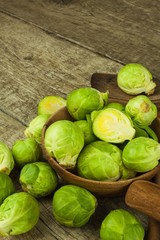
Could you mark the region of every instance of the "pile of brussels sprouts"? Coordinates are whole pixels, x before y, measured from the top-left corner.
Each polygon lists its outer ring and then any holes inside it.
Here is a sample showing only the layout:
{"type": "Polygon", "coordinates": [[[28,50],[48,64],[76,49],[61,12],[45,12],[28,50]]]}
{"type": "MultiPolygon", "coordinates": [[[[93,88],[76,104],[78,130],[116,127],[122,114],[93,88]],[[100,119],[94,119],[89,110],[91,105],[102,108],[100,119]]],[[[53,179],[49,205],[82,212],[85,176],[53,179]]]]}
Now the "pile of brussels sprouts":
{"type": "MultiPolygon", "coordinates": [[[[98,181],[118,181],[135,177],[138,174],[146,172],[151,170],[159,164],[160,154],[160,145],[156,134],[150,126],[157,116],[157,107],[146,95],[142,94],[132,97],[125,105],[115,102],[109,102],[109,92],[102,93],[95,89],[90,87],[81,87],[70,92],[65,100],[58,96],[47,96],[40,100],[38,107],[38,114],[30,123],[24,132],[24,139],[15,140],[11,150],[4,142],[0,142],[0,236],[17,235],[30,231],[38,222],[40,215],[40,209],[38,199],[47,196],[52,195],[52,210],[54,218],[60,223],[68,227],[80,227],[85,225],[96,210],[97,204],[97,199],[92,193],[81,187],[69,184],[59,187],[59,177],[46,160],[42,157],[41,146],[41,142],[42,128],[51,115],[63,107],[66,107],[73,120],[59,120],[53,123],[47,128],[44,141],[45,147],[50,155],[63,167],[67,169],[75,169],[76,173],[81,177],[98,181]],[[19,182],[22,190],[16,190],[11,177],[11,173],[15,167],[19,169],[19,182]]],[[[118,209],[110,212],[103,221],[100,228],[100,237],[102,240],[135,239],[140,240],[144,239],[145,231],[139,220],[132,214],[126,210],[122,209],[118,209]]],[[[136,74],[133,70],[134,63],[121,69],[117,77],[119,88],[123,82],[123,89],[130,88],[133,78],[135,82],[135,76],[131,77],[130,86],[125,84],[127,77],[127,72],[136,74]]],[[[147,84],[143,81],[148,88],[148,82],[151,76],[142,66],[141,70],[145,72],[138,75],[142,80],[145,74],[147,84]]],[[[151,83],[148,92],[153,92],[154,83],[151,83]]],[[[138,81],[139,88],[143,92],[147,93],[138,81]]],[[[139,64],[134,65],[139,70],[139,64]]],[[[138,92],[133,94],[135,95],[142,92],[138,92]]]]}

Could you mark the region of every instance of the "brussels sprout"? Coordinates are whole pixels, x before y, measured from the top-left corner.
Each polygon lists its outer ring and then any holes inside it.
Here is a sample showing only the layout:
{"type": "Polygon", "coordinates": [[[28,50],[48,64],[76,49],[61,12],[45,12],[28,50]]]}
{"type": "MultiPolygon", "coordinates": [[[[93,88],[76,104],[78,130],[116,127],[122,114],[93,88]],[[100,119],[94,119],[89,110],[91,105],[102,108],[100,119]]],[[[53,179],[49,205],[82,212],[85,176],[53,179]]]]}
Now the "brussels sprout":
{"type": "Polygon", "coordinates": [[[59,223],[68,227],[81,227],[85,225],[89,220],[95,211],[97,204],[97,200],[94,195],[93,195],[87,190],[81,187],[73,185],[65,185],[58,189],[54,194],[52,204],[53,214],[55,218],[59,223]]]}
{"type": "Polygon", "coordinates": [[[151,170],[158,165],[160,157],[160,143],[150,138],[142,137],[137,137],[128,142],[124,148],[122,152],[122,160],[124,164],[127,168],[137,172],[146,172],[151,170]]]}
{"type": "Polygon", "coordinates": [[[49,116],[53,114],[62,107],[66,106],[66,100],[61,97],[57,96],[47,96],[40,100],[40,101],[38,105],[38,115],[49,115],[49,116]]]}
{"type": "Polygon", "coordinates": [[[84,135],[82,131],[77,125],[72,122],[68,120],[60,120],[53,123],[48,127],[46,131],[44,140],[44,144],[50,156],[54,157],[57,161],[61,165],[66,168],[72,168],[75,166],[77,158],[84,145],[84,135]]]}
{"type": "Polygon", "coordinates": [[[8,144],[3,143],[5,142],[0,142],[0,172],[3,172],[9,175],[12,170],[13,170],[14,166],[14,160],[12,154],[12,152],[7,145],[8,144]]]}
{"type": "Polygon", "coordinates": [[[56,189],[58,182],[58,178],[56,173],[55,172],[47,162],[38,162],[34,163],[30,163],[25,165],[21,170],[19,179],[21,186],[23,190],[29,193],[33,196],[39,198],[37,197],[42,197],[46,196],[50,194],[56,189]]]}
{"type": "Polygon", "coordinates": [[[105,218],[102,223],[100,229],[100,238],[103,240],[142,240],[144,239],[145,231],[141,223],[133,214],[126,210],[122,209],[115,209],[117,210],[112,210],[105,218]]]}
{"type": "Polygon", "coordinates": [[[25,129],[24,133],[27,138],[34,138],[39,144],[41,143],[41,139],[42,131],[44,125],[48,119],[50,117],[47,115],[39,115],[37,116],[30,122],[29,126],[25,129]]]}
{"type": "Polygon", "coordinates": [[[87,87],[83,87],[85,88],[79,88],[72,91],[67,95],[67,107],[68,111],[73,118],[77,120],[82,120],[86,119],[86,114],[90,114],[93,111],[102,109],[107,102],[108,98],[108,91],[104,93],[102,93],[97,90],[93,88],[87,87]]]}
{"type": "Polygon", "coordinates": [[[133,121],[134,122],[139,126],[144,126],[142,125],[149,126],[157,116],[157,108],[155,104],[149,99],[150,98],[144,95],[140,95],[135,97],[134,97],[128,101],[128,102],[125,107],[125,109],[126,113],[130,116],[133,121]]]}
{"type": "Polygon", "coordinates": [[[17,235],[27,232],[33,228],[37,223],[39,219],[40,210],[39,205],[37,200],[28,193],[22,192],[17,192],[19,193],[14,193],[5,199],[0,207],[0,235],[2,236],[17,235]]]}
{"type": "Polygon", "coordinates": [[[86,115],[86,120],[78,120],[74,122],[76,125],[80,127],[84,135],[84,145],[86,145],[92,142],[97,140],[97,137],[94,135],[92,127],[92,123],[91,118],[89,114],[86,115]]]}
{"type": "Polygon", "coordinates": [[[120,170],[121,170],[121,175],[120,179],[123,180],[133,178],[135,177],[137,173],[134,171],[125,167],[123,163],[122,166],[120,170]]]}
{"type": "Polygon", "coordinates": [[[4,199],[10,195],[15,192],[15,188],[11,178],[6,173],[0,172],[0,206],[1,204],[2,203],[4,199]]]}
{"type": "Polygon", "coordinates": [[[134,123],[134,127],[136,131],[135,137],[139,137],[141,136],[145,137],[149,137],[153,139],[158,142],[158,138],[157,134],[153,131],[151,127],[147,126],[141,126],[141,127],[137,125],[135,124],[137,123],[134,123]]]}
{"type": "Polygon", "coordinates": [[[126,140],[130,140],[134,137],[135,133],[135,129],[132,127],[132,123],[128,117],[122,112],[116,109],[112,108],[108,108],[100,111],[99,112],[95,118],[93,120],[93,131],[94,133],[98,138],[107,142],[116,143],[121,143],[125,141],[126,140]]]}
{"type": "Polygon", "coordinates": [[[148,126],[143,126],[143,129],[147,132],[148,136],[158,142],[159,140],[157,135],[154,131],[153,129],[152,131],[152,128],[148,126]]]}
{"type": "Polygon", "coordinates": [[[155,90],[156,84],[153,82],[152,75],[143,65],[134,63],[126,64],[126,65],[120,69],[117,75],[117,83],[120,89],[126,93],[129,94],[133,95],[137,95],[144,92],[145,93],[148,95],[153,94],[155,90]]]}
{"type": "Polygon", "coordinates": [[[113,181],[119,179],[121,175],[120,169],[121,169],[122,162],[121,155],[121,150],[116,146],[110,143],[109,143],[102,141],[96,141],[89,144],[85,147],[83,149],[79,155],[78,159],[77,160],[77,167],[78,175],[82,176],[82,177],[99,181],[106,181],[108,180],[113,181]]]}
{"type": "Polygon", "coordinates": [[[103,109],[110,108],[114,108],[123,112],[125,111],[125,106],[123,104],[115,102],[111,102],[107,104],[103,109]]]}
{"type": "Polygon", "coordinates": [[[145,137],[149,137],[148,133],[142,128],[138,126],[136,126],[138,125],[134,123],[134,127],[136,131],[135,135],[135,139],[137,137],[141,137],[141,136],[145,137]]]}
{"type": "Polygon", "coordinates": [[[38,160],[40,156],[41,150],[40,146],[36,141],[34,138],[27,138],[23,140],[16,140],[12,147],[12,154],[14,158],[15,162],[19,167],[23,167],[25,164],[38,161],[38,160]]]}

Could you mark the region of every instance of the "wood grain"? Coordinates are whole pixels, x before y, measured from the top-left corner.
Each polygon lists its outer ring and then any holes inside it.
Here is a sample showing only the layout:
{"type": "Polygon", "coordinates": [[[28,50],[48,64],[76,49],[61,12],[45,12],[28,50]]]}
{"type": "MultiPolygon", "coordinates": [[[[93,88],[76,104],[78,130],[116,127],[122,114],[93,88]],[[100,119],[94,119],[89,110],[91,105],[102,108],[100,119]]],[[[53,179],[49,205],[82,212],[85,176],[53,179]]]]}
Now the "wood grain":
{"type": "MultiPolygon", "coordinates": [[[[23,131],[29,123],[37,114],[37,106],[40,99],[47,95],[57,95],[65,97],[69,91],[80,86],[90,86],[90,80],[91,76],[94,72],[109,73],[117,73],[123,63],[130,61],[140,61],[150,68],[150,69],[157,78],[160,72],[159,63],[160,49],[159,34],[159,19],[157,1],[137,1],[133,0],[127,1],[106,1],[90,0],[84,1],[66,0],[62,1],[56,0],[18,0],[1,0],[0,3],[0,118],[0,141],[4,141],[11,147],[15,140],[24,137],[23,131]]],[[[125,206],[123,198],[98,198],[98,207],[95,214],[84,228],[76,229],[72,229],[61,226],[55,220],[52,215],[52,205],[51,207],[52,195],[46,198],[39,199],[41,211],[40,219],[36,227],[28,233],[19,236],[2,238],[4,240],[38,240],[42,239],[47,240],[77,240],[99,239],[99,230],[101,222],[110,210],[122,207],[128,209],[132,212],[139,218],[146,230],[148,222],[146,216],[125,206]]],[[[15,170],[12,174],[17,190],[20,190],[18,179],[19,173],[15,170]]]]}
{"type": "Polygon", "coordinates": [[[72,0],[65,1],[51,0],[39,0],[35,1],[29,0],[23,0],[19,1],[15,0],[0,0],[0,10],[8,13],[16,17],[41,28],[58,37],[74,43],[92,51],[96,52],[108,58],[122,63],[137,62],[144,64],[152,72],[155,77],[159,78],[160,72],[159,64],[160,60],[160,34],[159,27],[160,17],[159,12],[160,6],[160,2],[155,0],[144,0],[140,1],[132,0],[126,1],[114,0],[116,1],[108,0],[78,0],[80,1],[72,0]]]}
{"type": "Polygon", "coordinates": [[[0,16],[0,47],[0,53],[3,58],[1,58],[0,72],[1,76],[1,86],[0,106],[1,110],[6,111],[7,109],[9,115],[16,115],[16,118],[25,123],[27,123],[36,115],[37,111],[36,107],[40,99],[47,95],[57,95],[65,97],[68,92],[79,86],[90,86],[90,78],[93,71],[114,72],[118,70],[121,64],[119,64],[97,55],[96,54],[65,41],[56,38],[43,32],[43,31],[18,20],[1,13],[0,16]]]}

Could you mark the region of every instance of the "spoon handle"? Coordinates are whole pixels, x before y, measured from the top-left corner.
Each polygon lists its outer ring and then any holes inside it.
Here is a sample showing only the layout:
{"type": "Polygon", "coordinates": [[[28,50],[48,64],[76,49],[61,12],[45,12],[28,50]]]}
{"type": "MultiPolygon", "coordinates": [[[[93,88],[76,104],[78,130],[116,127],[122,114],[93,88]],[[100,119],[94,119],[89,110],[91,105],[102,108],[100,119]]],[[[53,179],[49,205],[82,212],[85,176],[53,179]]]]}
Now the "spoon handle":
{"type": "MultiPolygon", "coordinates": [[[[147,235],[147,239],[145,240],[160,240],[160,222],[159,222],[152,218],[149,218],[148,228],[147,235]]],[[[154,179],[154,182],[160,185],[160,170],[156,175],[154,179]]]]}

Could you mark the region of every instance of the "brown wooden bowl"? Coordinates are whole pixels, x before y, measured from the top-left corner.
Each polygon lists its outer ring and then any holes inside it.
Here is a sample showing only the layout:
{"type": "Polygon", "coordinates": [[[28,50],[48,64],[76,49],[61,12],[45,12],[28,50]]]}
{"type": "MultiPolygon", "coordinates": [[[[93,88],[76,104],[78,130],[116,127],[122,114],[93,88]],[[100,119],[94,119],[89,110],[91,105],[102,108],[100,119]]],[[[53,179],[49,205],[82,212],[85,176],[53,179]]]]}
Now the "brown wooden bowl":
{"type": "MultiPolygon", "coordinates": [[[[46,159],[57,173],[65,182],[69,184],[73,184],[84,188],[97,195],[102,196],[109,196],[107,197],[115,196],[119,196],[125,194],[126,191],[129,186],[133,181],[140,180],[150,180],[155,176],[159,169],[159,165],[152,170],[146,173],[140,175],[131,179],[125,180],[121,180],[113,182],[109,181],[98,181],[86,179],[79,176],[68,170],[67,170],[61,166],[59,164],[54,158],[50,156],[45,147],[44,143],[45,133],[48,127],[53,123],[58,120],[64,120],[62,119],[72,120],[72,119],[68,112],[66,107],[65,107],[63,108],[62,108],[49,118],[48,120],[44,126],[42,132],[42,149],[44,156],[46,159]]],[[[156,125],[154,125],[154,127],[160,138],[160,118],[159,118],[157,119],[156,120],[156,125]]]]}

